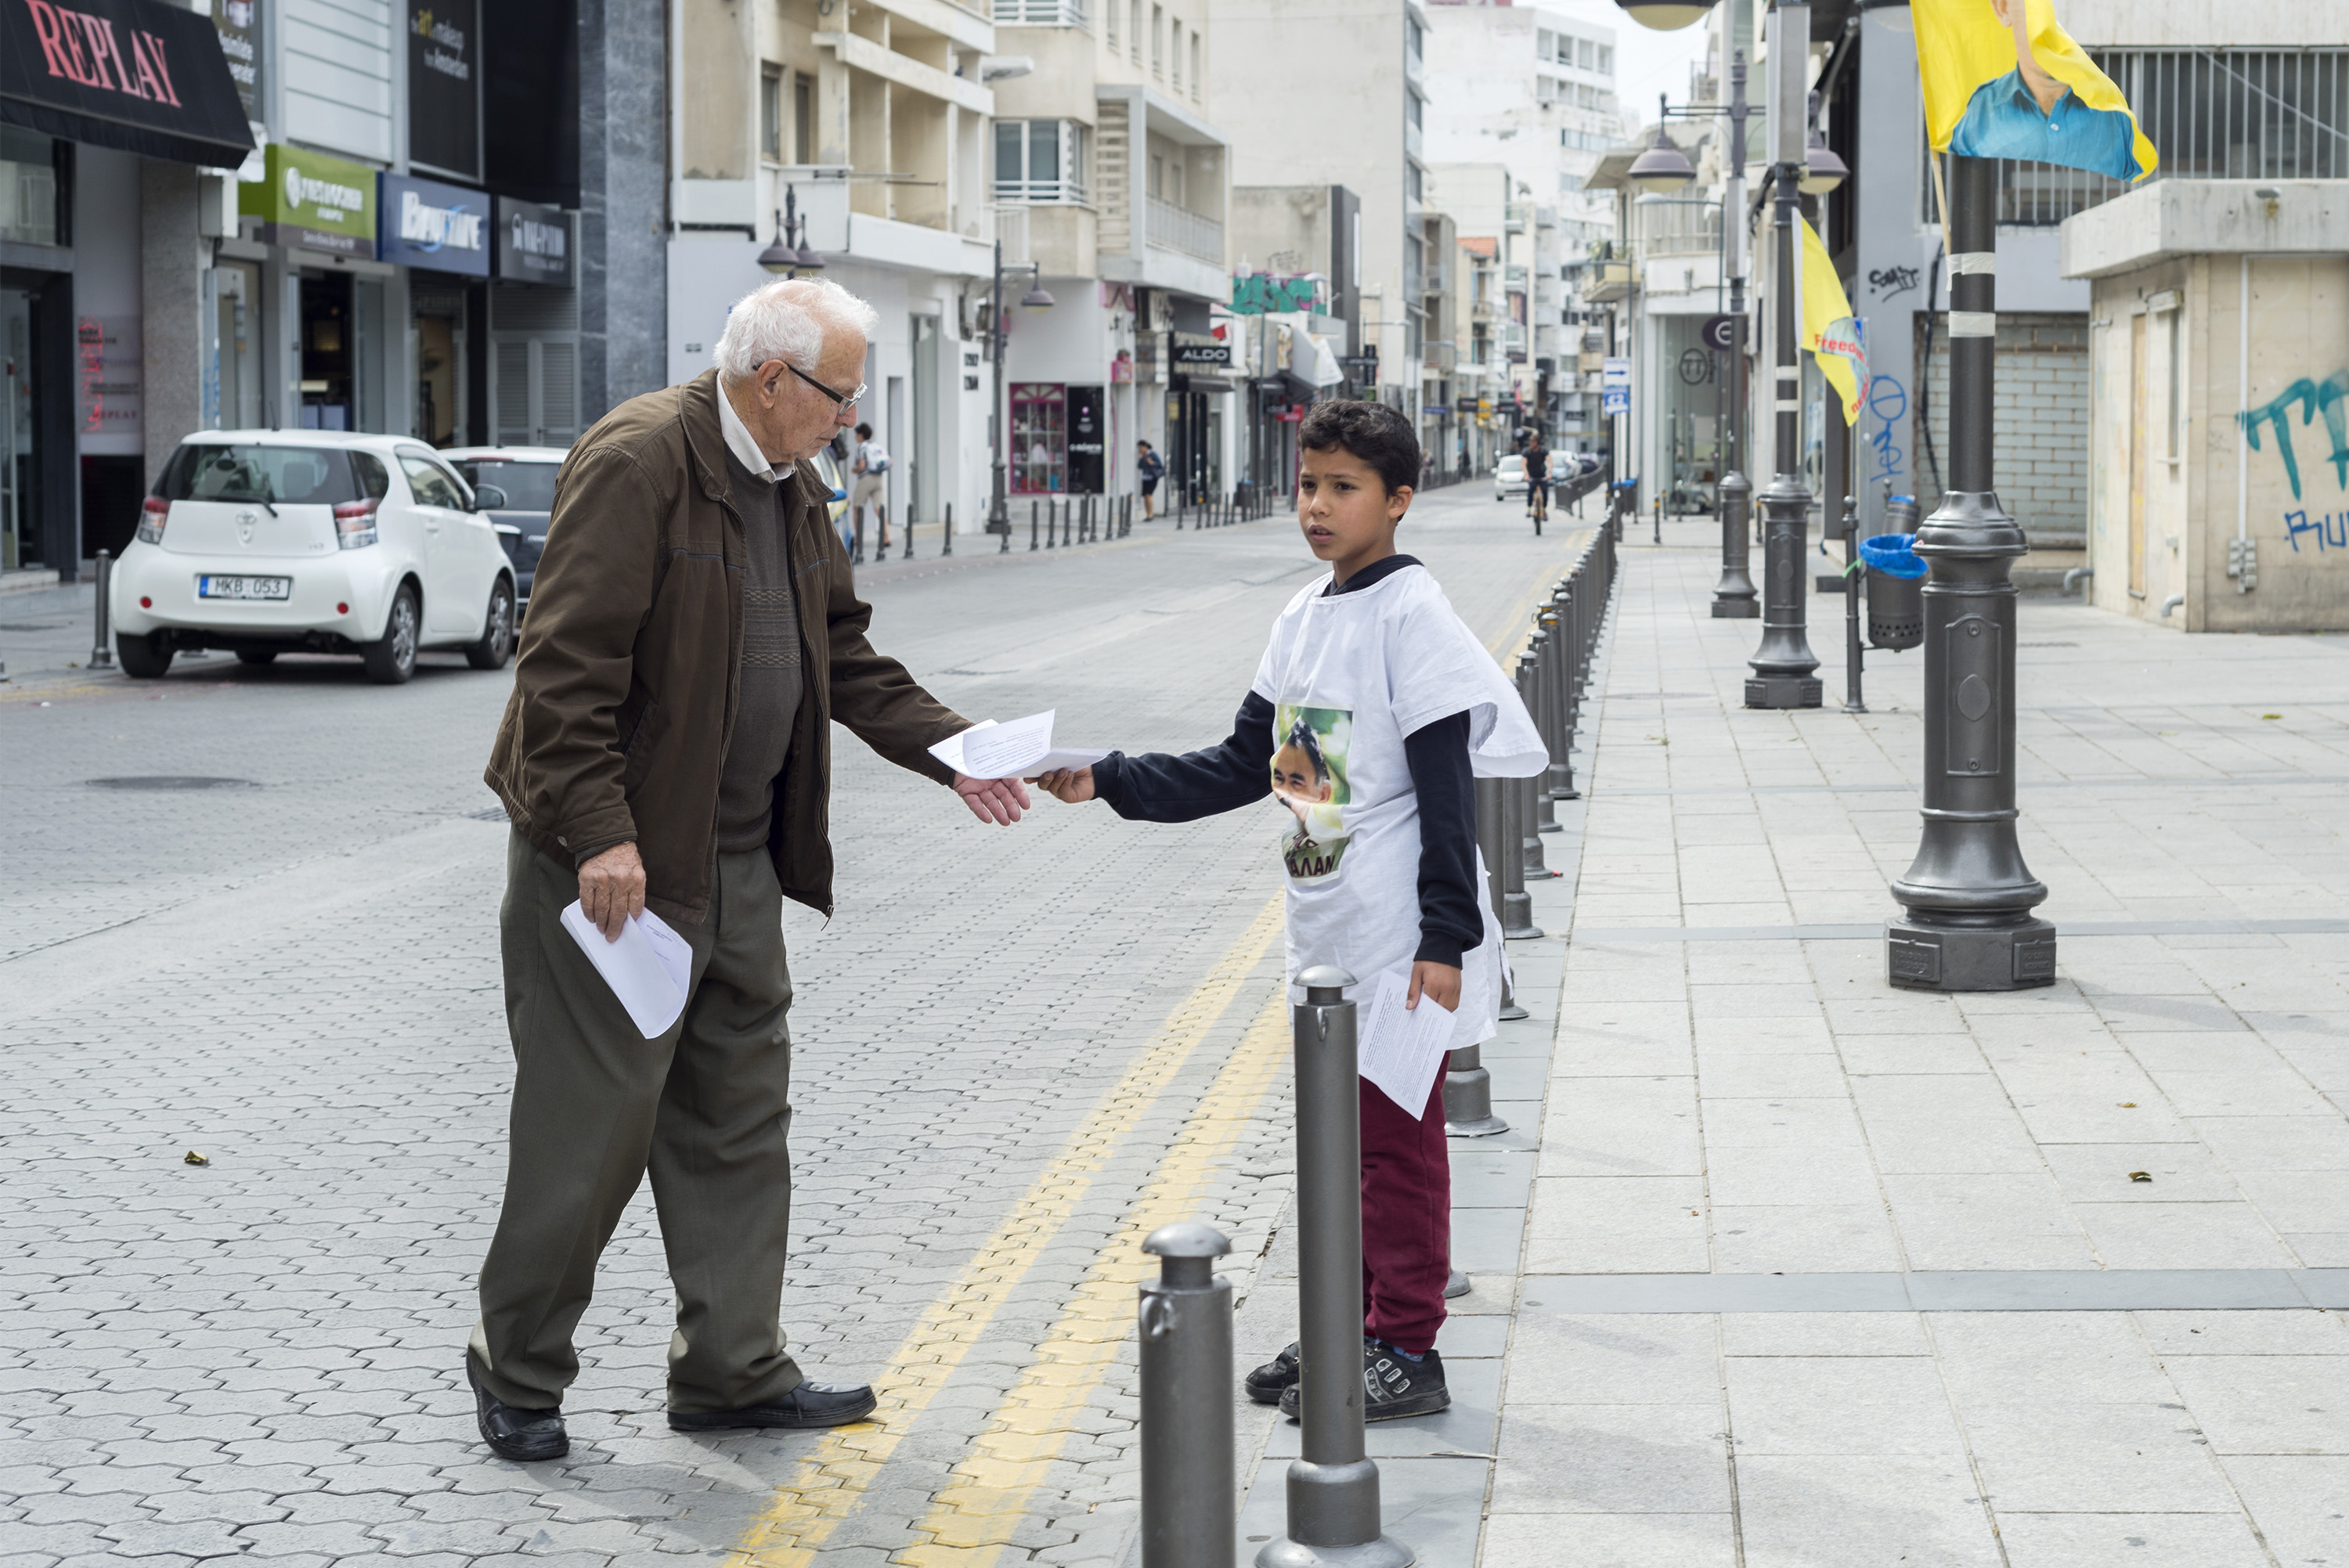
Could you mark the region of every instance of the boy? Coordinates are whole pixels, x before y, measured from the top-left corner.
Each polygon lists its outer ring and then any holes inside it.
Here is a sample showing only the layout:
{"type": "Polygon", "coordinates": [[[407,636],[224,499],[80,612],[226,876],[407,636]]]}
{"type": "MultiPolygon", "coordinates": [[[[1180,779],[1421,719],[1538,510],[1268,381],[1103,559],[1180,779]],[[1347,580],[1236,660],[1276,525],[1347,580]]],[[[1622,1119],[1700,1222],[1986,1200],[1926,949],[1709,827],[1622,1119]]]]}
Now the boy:
{"type": "MultiPolygon", "coordinates": [[[[1302,590],[1282,612],[1231,735],[1219,748],[1181,756],[1112,754],[1092,768],[1047,774],[1040,782],[1064,802],[1100,798],[1127,819],[1185,821],[1276,796],[1294,821],[1278,844],[1286,882],[1288,973],[1335,963],[1358,980],[1349,996],[1366,999],[1382,971],[1409,969],[1408,1006],[1429,1002],[1454,1014],[1453,1049],[1493,1037],[1499,994],[1499,923],[1483,909],[1484,874],[1475,843],[1473,776],[1529,777],[1546,766],[1547,753],[1515,691],[1419,562],[1393,547],[1421,467],[1421,448],[1403,416],[1378,403],[1325,402],[1310,410],[1299,428],[1299,521],[1309,548],[1333,573],[1302,590]]],[[[1361,1082],[1365,1415],[1370,1421],[1434,1413],[1450,1403],[1436,1341],[1449,1273],[1448,1167],[1439,1070],[1423,1106],[1399,1106],[1369,1082],[1361,1082]]],[[[1298,1413],[1299,1353],[1295,1345],[1246,1379],[1250,1398],[1298,1413]]]]}

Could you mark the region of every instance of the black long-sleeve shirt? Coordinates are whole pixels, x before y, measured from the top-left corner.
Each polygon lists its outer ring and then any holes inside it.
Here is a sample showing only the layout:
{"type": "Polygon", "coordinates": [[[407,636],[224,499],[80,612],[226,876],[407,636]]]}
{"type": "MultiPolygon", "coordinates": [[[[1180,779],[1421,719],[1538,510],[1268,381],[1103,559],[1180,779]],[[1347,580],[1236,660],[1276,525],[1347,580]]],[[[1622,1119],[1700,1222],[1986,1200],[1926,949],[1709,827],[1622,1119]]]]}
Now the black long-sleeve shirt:
{"type": "MultiPolygon", "coordinates": [[[[1460,967],[1464,954],[1482,944],[1485,930],[1477,884],[1469,715],[1464,710],[1428,723],[1404,738],[1405,760],[1417,796],[1422,842],[1417,882],[1422,936],[1414,959],[1460,967]]],[[[1122,818],[1166,822],[1186,821],[1237,809],[1269,795],[1274,714],[1271,703],[1251,690],[1237,711],[1232,734],[1217,747],[1179,755],[1113,753],[1093,767],[1094,790],[1122,818]]],[[[1327,593],[1356,592],[1418,562],[1406,554],[1375,562],[1327,593]]]]}

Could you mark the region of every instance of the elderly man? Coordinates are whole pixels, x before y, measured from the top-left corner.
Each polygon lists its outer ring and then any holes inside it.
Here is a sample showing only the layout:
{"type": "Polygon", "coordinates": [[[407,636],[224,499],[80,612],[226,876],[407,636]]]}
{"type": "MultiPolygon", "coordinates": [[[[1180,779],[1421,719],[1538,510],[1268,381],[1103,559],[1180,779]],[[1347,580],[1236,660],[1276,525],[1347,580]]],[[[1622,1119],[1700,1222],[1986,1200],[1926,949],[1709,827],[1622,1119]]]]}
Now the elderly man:
{"type": "Polygon", "coordinates": [[[926,748],[968,727],[867,642],[868,617],[825,512],[830,490],[802,465],[854,418],[873,310],[833,283],[792,280],[760,288],[731,311],[709,374],[623,404],[582,437],[564,467],[509,702],[486,776],[513,821],[501,921],[507,1009],[516,1064],[504,1204],[483,1267],[467,1364],[482,1437],[502,1458],[542,1460],[568,1451],[560,1399],[578,1371],[572,1334],[592,1294],[596,1260],[648,1168],[678,1308],[667,1361],[668,1422],[677,1430],[842,1425],[874,1409],[873,1391],[811,1383],[786,1350],[779,1319],[789,1212],[789,980],[780,922],[783,897],[830,913],[833,862],[826,833],[832,721],[840,721],[888,759],[955,788],[980,820],[1010,823],[1029,802],[1019,781],[968,779],[935,761],[926,748]],[[682,1016],[657,1039],[645,1038],[559,920],[574,898],[607,941],[647,907],[679,932],[691,949],[690,993],[682,1016]]]}

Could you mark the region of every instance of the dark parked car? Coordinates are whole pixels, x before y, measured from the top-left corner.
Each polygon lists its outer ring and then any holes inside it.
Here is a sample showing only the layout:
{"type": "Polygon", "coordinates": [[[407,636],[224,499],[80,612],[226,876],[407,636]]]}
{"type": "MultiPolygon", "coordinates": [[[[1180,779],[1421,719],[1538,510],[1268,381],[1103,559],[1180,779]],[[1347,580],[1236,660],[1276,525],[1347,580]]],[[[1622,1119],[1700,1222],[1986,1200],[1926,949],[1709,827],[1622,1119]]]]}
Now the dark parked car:
{"type": "Polygon", "coordinates": [[[503,495],[501,502],[494,494],[487,499],[496,503],[483,507],[512,566],[517,583],[518,609],[526,609],[535,569],[543,546],[559,467],[568,454],[565,449],[533,447],[476,447],[450,449],[440,454],[478,492],[486,487],[503,495]]]}

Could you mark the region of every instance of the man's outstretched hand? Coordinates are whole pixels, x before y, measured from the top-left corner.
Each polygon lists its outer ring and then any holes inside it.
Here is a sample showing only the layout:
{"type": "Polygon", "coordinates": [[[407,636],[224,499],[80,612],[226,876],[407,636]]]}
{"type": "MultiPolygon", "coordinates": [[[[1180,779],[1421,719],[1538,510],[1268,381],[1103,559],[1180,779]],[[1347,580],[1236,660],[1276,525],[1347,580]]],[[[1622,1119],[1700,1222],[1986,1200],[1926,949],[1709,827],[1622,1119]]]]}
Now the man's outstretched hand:
{"type": "Polygon", "coordinates": [[[980,821],[1006,825],[1018,821],[1024,810],[1030,809],[1031,801],[1024,784],[1018,779],[973,779],[957,772],[953,788],[980,821]]]}
{"type": "Polygon", "coordinates": [[[609,942],[616,942],[627,920],[641,913],[645,906],[646,872],[634,841],[616,845],[582,862],[577,873],[582,911],[609,942]]]}

